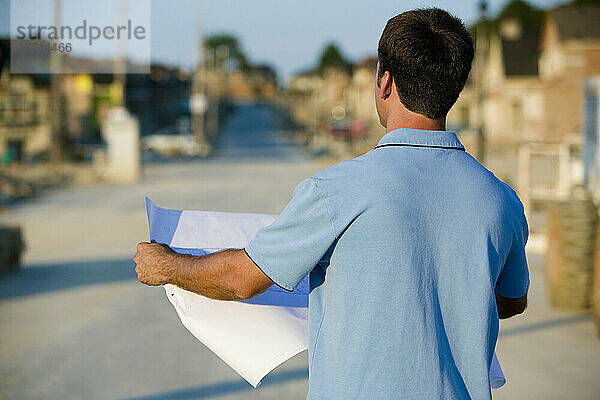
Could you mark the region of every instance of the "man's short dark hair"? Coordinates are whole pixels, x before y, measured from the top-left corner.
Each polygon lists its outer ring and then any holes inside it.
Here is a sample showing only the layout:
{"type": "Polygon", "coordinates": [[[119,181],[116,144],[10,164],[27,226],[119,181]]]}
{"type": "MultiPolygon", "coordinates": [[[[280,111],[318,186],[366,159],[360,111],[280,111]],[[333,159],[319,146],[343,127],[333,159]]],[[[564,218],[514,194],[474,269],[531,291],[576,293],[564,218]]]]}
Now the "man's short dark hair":
{"type": "Polygon", "coordinates": [[[395,84],[401,101],[408,110],[421,114],[431,119],[437,119],[445,116],[456,101],[467,80],[474,54],[473,40],[461,20],[438,8],[429,8],[413,10],[399,14],[388,21],[380,39],[378,47],[378,58],[379,64],[378,79],[388,70],[395,84]]]}

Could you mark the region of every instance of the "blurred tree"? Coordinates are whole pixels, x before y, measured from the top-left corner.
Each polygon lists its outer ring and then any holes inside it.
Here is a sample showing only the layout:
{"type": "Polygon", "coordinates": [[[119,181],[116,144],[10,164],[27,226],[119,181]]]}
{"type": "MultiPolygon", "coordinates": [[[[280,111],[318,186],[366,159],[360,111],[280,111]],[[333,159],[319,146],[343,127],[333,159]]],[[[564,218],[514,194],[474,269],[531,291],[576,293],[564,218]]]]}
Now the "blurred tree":
{"type": "Polygon", "coordinates": [[[513,18],[519,21],[525,29],[529,29],[539,31],[542,27],[544,22],[545,14],[544,10],[535,7],[523,0],[513,0],[505,5],[499,14],[495,21],[498,25],[501,21],[513,18]]]}
{"type": "Polygon", "coordinates": [[[226,63],[231,59],[235,64],[235,68],[242,70],[246,70],[248,67],[248,63],[247,58],[241,47],[237,38],[230,34],[215,34],[206,38],[204,42],[209,59],[214,60],[214,62],[222,68],[227,67],[226,63]]]}
{"type": "MultiPolygon", "coordinates": [[[[543,26],[545,19],[545,10],[536,7],[523,0],[512,0],[505,5],[496,17],[483,22],[489,31],[497,31],[500,24],[503,20],[511,19],[515,19],[520,22],[524,30],[529,31],[540,32],[543,26]]],[[[476,38],[477,24],[469,25],[469,30],[474,39],[476,38]]],[[[574,0],[574,2],[581,1],[600,2],[600,0],[574,0]]]]}
{"type": "Polygon", "coordinates": [[[325,70],[329,67],[336,66],[344,66],[350,64],[343,55],[338,47],[335,43],[328,43],[324,48],[319,58],[319,63],[318,67],[319,73],[323,74],[325,70]]]}

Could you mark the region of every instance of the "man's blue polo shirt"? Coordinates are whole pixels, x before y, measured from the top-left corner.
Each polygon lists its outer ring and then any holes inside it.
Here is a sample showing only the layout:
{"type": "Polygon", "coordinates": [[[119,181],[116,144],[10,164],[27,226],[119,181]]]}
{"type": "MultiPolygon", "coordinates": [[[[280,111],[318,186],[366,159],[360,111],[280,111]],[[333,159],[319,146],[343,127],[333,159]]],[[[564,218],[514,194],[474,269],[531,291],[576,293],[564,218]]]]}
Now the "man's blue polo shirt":
{"type": "Polygon", "coordinates": [[[290,291],[310,272],[309,322],[309,399],[491,399],[488,373],[498,333],[498,317],[494,292],[511,299],[525,296],[529,284],[528,271],[524,247],[529,233],[522,205],[515,192],[470,156],[453,132],[399,129],[387,133],[376,148],[357,158],[339,163],[301,182],[294,191],[293,198],[273,224],[261,230],[245,249],[256,265],[277,284],[290,291]]]}

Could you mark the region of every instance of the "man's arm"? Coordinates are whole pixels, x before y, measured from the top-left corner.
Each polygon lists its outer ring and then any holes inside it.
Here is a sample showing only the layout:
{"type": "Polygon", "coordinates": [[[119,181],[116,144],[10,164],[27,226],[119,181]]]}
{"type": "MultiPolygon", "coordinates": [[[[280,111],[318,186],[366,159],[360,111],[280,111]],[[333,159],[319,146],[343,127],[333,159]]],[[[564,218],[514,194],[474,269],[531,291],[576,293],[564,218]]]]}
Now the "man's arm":
{"type": "Polygon", "coordinates": [[[506,319],[522,313],[524,312],[527,306],[527,292],[524,297],[516,298],[509,298],[496,294],[496,299],[498,314],[500,319],[506,319]]]}
{"type": "Polygon", "coordinates": [[[169,283],[189,291],[197,293],[210,298],[221,300],[246,300],[266,291],[274,282],[261,271],[247,255],[244,250],[227,250],[203,256],[184,255],[173,252],[168,246],[160,244],[143,242],[138,244],[137,253],[134,258],[139,281],[150,286],[155,286],[169,283]]]}
{"type": "MultiPolygon", "coordinates": [[[[499,319],[504,319],[509,318],[524,312],[527,306],[527,296],[530,284],[528,263],[525,248],[529,234],[529,230],[523,207],[519,200],[518,205],[519,209],[518,211],[519,217],[514,228],[512,243],[504,264],[499,274],[495,287],[495,294],[499,319]]],[[[507,222],[507,228],[511,225],[507,222]]],[[[513,195],[518,199],[513,191],[513,195]]]]}

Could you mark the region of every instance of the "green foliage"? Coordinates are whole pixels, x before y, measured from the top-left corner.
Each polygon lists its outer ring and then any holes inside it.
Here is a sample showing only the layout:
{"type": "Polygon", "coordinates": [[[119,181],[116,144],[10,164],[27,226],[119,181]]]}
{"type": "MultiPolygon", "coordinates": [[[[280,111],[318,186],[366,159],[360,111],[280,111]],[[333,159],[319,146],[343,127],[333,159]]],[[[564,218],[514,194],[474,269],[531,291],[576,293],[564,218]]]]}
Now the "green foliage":
{"type": "MultiPolygon", "coordinates": [[[[512,0],[506,4],[496,17],[484,22],[487,26],[487,31],[497,31],[501,22],[505,20],[513,18],[520,22],[524,30],[533,31],[541,31],[545,20],[545,11],[531,5],[523,0],[512,0]]],[[[469,26],[469,31],[475,39],[478,23],[469,26]]],[[[577,1],[600,1],[600,0],[574,0],[577,1]]]]}
{"type": "MultiPolygon", "coordinates": [[[[227,47],[229,56],[236,64],[239,69],[243,70],[247,69],[248,65],[247,58],[241,47],[237,38],[230,34],[215,34],[208,37],[204,40],[204,45],[209,55],[210,60],[216,53],[219,48],[223,46],[227,47]]],[[[215,56],[215,62],[223,67],[226,60],[215,56]]]]}
{"type": "Polygon", "coordinates": [[[337,45],[334,43],[328,43],[324,48],[319,58],[318,70],[322,75],[328,67],[340,66],[348,65],[348,62],[341,52],[337,45]]]}
{"type": "Polygon", "coordinates": [[[519,21],[525,29],[540,30],[542,27],[544,22],[545,14],[544,10],[535,7],[522,0],[514,0],[506,4],[496,19],[498,23],[504,20],[513,18],[519,21]]]}

